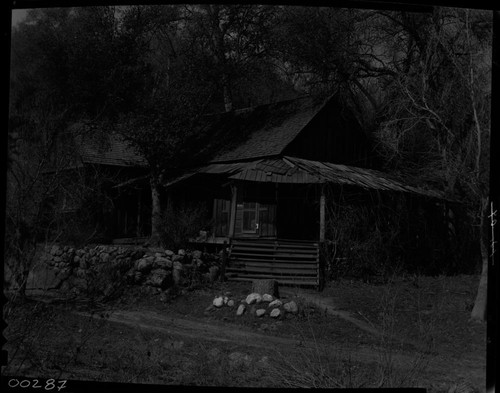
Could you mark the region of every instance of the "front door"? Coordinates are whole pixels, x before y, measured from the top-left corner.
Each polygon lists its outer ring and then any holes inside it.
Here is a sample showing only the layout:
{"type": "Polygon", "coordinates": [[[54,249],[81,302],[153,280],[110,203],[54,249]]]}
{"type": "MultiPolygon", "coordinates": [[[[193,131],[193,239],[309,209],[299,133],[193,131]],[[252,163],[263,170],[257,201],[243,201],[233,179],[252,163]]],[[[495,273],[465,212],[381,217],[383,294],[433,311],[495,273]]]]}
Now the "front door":
{"type": "Polygon", "coordinates": [[[265,237],[276,237],[276,204],[265,203],[252,201],[251,203],[250,201],[237,204],[237,209],[235,235],[265,237]]]}
{"type": "Polygon", "coordinates": [[[251,234],[259,234],[259,216],[258,212],[259,208],[259,204],[256,202],[243,202],[242,207],[242,215],[243,213],[242,222],[242,233],[251,234]]]}

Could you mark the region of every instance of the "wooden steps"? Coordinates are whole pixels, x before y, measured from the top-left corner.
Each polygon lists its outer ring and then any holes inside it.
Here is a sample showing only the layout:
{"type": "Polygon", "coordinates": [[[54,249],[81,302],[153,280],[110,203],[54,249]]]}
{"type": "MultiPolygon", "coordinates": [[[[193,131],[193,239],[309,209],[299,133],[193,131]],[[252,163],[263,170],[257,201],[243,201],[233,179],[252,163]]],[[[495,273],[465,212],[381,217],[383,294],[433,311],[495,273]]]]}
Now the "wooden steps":
{"type": "Polygon", "coordinates": [[[275,279],[279,284],[290,285],[311,286],[320,288],[320,266],[319,243],[306,241],[250,239],[233,239],[231,243],[229,262],[226,268],[226,276],[228,280],[241,281],[251,281],[255,279],[275,279]]]}

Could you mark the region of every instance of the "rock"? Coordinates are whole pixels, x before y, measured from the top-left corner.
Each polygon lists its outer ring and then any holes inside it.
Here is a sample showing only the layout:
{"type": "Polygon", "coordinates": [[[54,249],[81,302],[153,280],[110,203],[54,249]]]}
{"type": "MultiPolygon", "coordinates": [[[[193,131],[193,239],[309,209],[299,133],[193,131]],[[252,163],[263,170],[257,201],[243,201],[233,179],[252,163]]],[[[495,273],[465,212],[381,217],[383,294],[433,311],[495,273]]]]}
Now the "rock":
{"type": "Polygon", "coordinates": [[[156,266],[163,268],[170,268],[173,266],[173,262],[167,258],[161,257],[155,257],[155,261],[154,262],[156,266]]]}
{"type": "Polygon", "coordinates": [[[232,307],[233,307],[235,303],[234,300],[230,299],[229,301],[228,299],[227,306],[232,307]]]}
{"type": "Polygon", "coordinates": [[[53,245],[51,249],[50,254],[54,256],[58,256],[62,255],[63,251],[62,250],[58,245],[53,245]]]}
{"type": "Polygon", "coordinates": [[[180,285],[181,284],[183,280],[182,279],[182,269],[176,269],[172,270],[172,275],[173,281],[176,285],[180,285]]]}
{"type": "Polygon", "coordinates": [[[157,252],[153,255],[157,258],[160,258],[164,256],[165,255],[161,252],[157,252]]]}
{"type": "Polygon", "coordinates": [[[259,317],[263,316],[265,314],[266,310],[264,309],[257,309],[256,312],[256,316],[259,317]]]}
{"type": "Polygon", "coordinates": [[[278,307],[282,306],[282,302],[278,299],[276,299],[270,303],[268,307],[278,307]]]}
{"type": "Polygon", "coordinates": [[[274,298],[273,297],[273,296],[268,294],[264,294],[263,296],[262,294],[262,300],[266,302],[272,302],[274,298]]]}
{"type": "Polygon", "coordinates": [[[164,252],[165,255],[169,257],[171,257],[176,254],[173,251],[166,249],[164,252]]]}
{"type": "Polygon", "coordinates": [[[284,306],[283,306],[286,311],[290,313],[294,313],[294,314],[298,312],[298,308],[297,304],[293,301],[291,301],[289,302],[284,304],[284,306]]]}
{"type": "Polygon", "coordinates": [[[268,279],[261,279],[257,280],[253,280],[252,285],[252,293],[257,293],[261,295],[265,294],[269,294],[275,297],[275,298],[279,298],[278,284],[276,280],[268,279]]]}
{"type": "Polygon", "coordinates": [[[179,249],[178,251],[178,255],[180,256],[184,256],[186,255],[186,251],[183,249],[179,249]]]}
{"type": "Polygon", "coordinates": [[[203,266],[204,262],[200,259],[193,259],[193,262],[192,263],[196,265],[198,268],[202,266],[203,266]]]}
{"type": "Polygon", "coordinates": [[[178,261],[174,261],[172,265],[174,270],[183,270],[183,264],[178,261]]]}
{"type": "Polygon", "coordinates": [[[229,299],[227,296],[224,296],[223,299],[224,304],[227,304],[229,299]]]}
{"type": "Polygon", "coordinates": [[[56,263],[58,263],[62,262],[62,258],[58,256],[57,256],[53,258],[53,261],[56,263]]]}
{"type": "Polygon", "coordinates": [[[172,261],[175,262],[182,262],[184,260],[184,256],[178,255],[173,255],[171,258],[172,261]]]}
{"type": "Polygon", "coordinates": [[[219,308],[223,306],[224,302],[224,301],[223,297],[218,297],[213,300],[213,304],[214,306],[219,308]]]}
{"type": "Polygon", "coordinates": [[[147,258],[142,258],[136,261],[135,266],[136,270],[145,273],[149,272],[152,268],[153,267],[154,259],[153,257],[145,257],[147,258]]]}
{"type": "Polygon", "coordinates": [[[271,311],[270,316],[273,318],[278,318],[281,313],[281,312],[279,308],[275,308],[271,311]]]}
{"type": "Polygon", "coordinates": [[[253,359],[247,354],[246,354],[239,352],[233,352],[228,356],[229,362],[229,367],[232,368],[237,368],[243,366],[249,367],[253,359]]]}
{"type": "Polygon", "coordinates": [[[102,263],[106,263],[109,262],[110,258],[110,257],[109,253],[104,252],[100,254],[99,258],[102,263]]]}
{"type": "Polygon", "coordinates": [[[161,288],[166,288],[168,285],[171,276],[168,272],[163,269],[154,269],[150,274],[147,281],[148,284],[154,287],[161,288]]]}
{"type": "Polygon", "coordinates": [[[219,268],[216,266],[211,266],[209,269],[210,281],[213,282],[218,278],[219,272],[219,268]]]}
{"type": "Polygon", "coordinates": [[[192,255],[193,259],[201,259],[202,255],[202,252],[200,250],[197,250],[193,251],[192,255]]]}
{"type": "Polygon", "coordinates": [[[260,303],[262,300],[262,298],[260,294],[256,293],[252,293],[248,295],[245,301],[246,301],[247,304],[260,303]]]}
{"type": "Polygon", "coordinates": [[[243,315],[244,311],[245,313],[246,308],[244,304],[240,304],[237,310],[236,315],[239,316],[243,315]]]}

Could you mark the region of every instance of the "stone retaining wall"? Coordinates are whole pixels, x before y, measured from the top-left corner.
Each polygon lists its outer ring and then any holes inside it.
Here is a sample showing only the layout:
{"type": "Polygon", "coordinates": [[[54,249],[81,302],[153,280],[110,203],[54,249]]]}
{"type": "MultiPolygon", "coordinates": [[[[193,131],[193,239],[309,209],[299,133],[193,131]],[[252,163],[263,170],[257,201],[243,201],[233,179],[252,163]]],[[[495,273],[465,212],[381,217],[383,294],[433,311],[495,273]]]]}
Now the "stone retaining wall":
{"type": "Polygon", "coordinates": [[[45,249],[40,258],[39,270],[43,270],[45,274],[45,289],[57,289],[71,292],[77,295],[89,295],[105,297],[109,297],[124,284],[147,286],[164,290],[173,286],[188,286],[195,283],[216,281],[218,275],[221,258],[219,254],[204,253],[198,250],[180,250],[176,252],[161,248],[148,248],[137,246],[122,246],[100,245],[77,249],[67,246],[55,245],[45,249]]]}

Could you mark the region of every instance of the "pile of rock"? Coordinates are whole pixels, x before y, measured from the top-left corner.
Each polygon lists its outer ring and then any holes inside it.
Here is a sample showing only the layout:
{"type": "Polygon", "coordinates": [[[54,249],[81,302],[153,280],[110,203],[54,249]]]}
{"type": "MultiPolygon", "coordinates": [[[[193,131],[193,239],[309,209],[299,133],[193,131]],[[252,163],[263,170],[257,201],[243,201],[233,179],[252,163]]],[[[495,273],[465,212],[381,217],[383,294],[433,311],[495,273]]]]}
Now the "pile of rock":
{"type": "MultiPolygon", "coordinates": [[[[272,295],[268,294],[261,295],[255,292],[250,294],[244,299],[238,302],[239,304],[236,310],[236,315],[241,317],[244,313],[248,313],[257,317],[261,317],[268,315],[272,318],[278,318],[284,316],[285,313],[294,314],[298,314],[298,307],[295,301],[283,302],[272,295]]],[[[212,305],[207,308],[207,310],[211,310],[221,308],[225,306],[230,307],[234,307],[237,302],[230,297],[230,293],[226,293],[223,295],[216,296],[213,300],[212,305]]]]}
{"type": "Polygon", "coordinates": [[[164,289],[172,285],[186,285],[195,280],[207,282],[213,282],[219,277],[219,257],[214,254],[203,254],[199,249],[191,252],[180,248],[176,254],[170,250],[153,249],[154,253],[150,252],[146,252],[144,256],[136,261],[132,269],[131,268],[127,274],[129,281],[135,284],[143,284],[164,289]]]}

